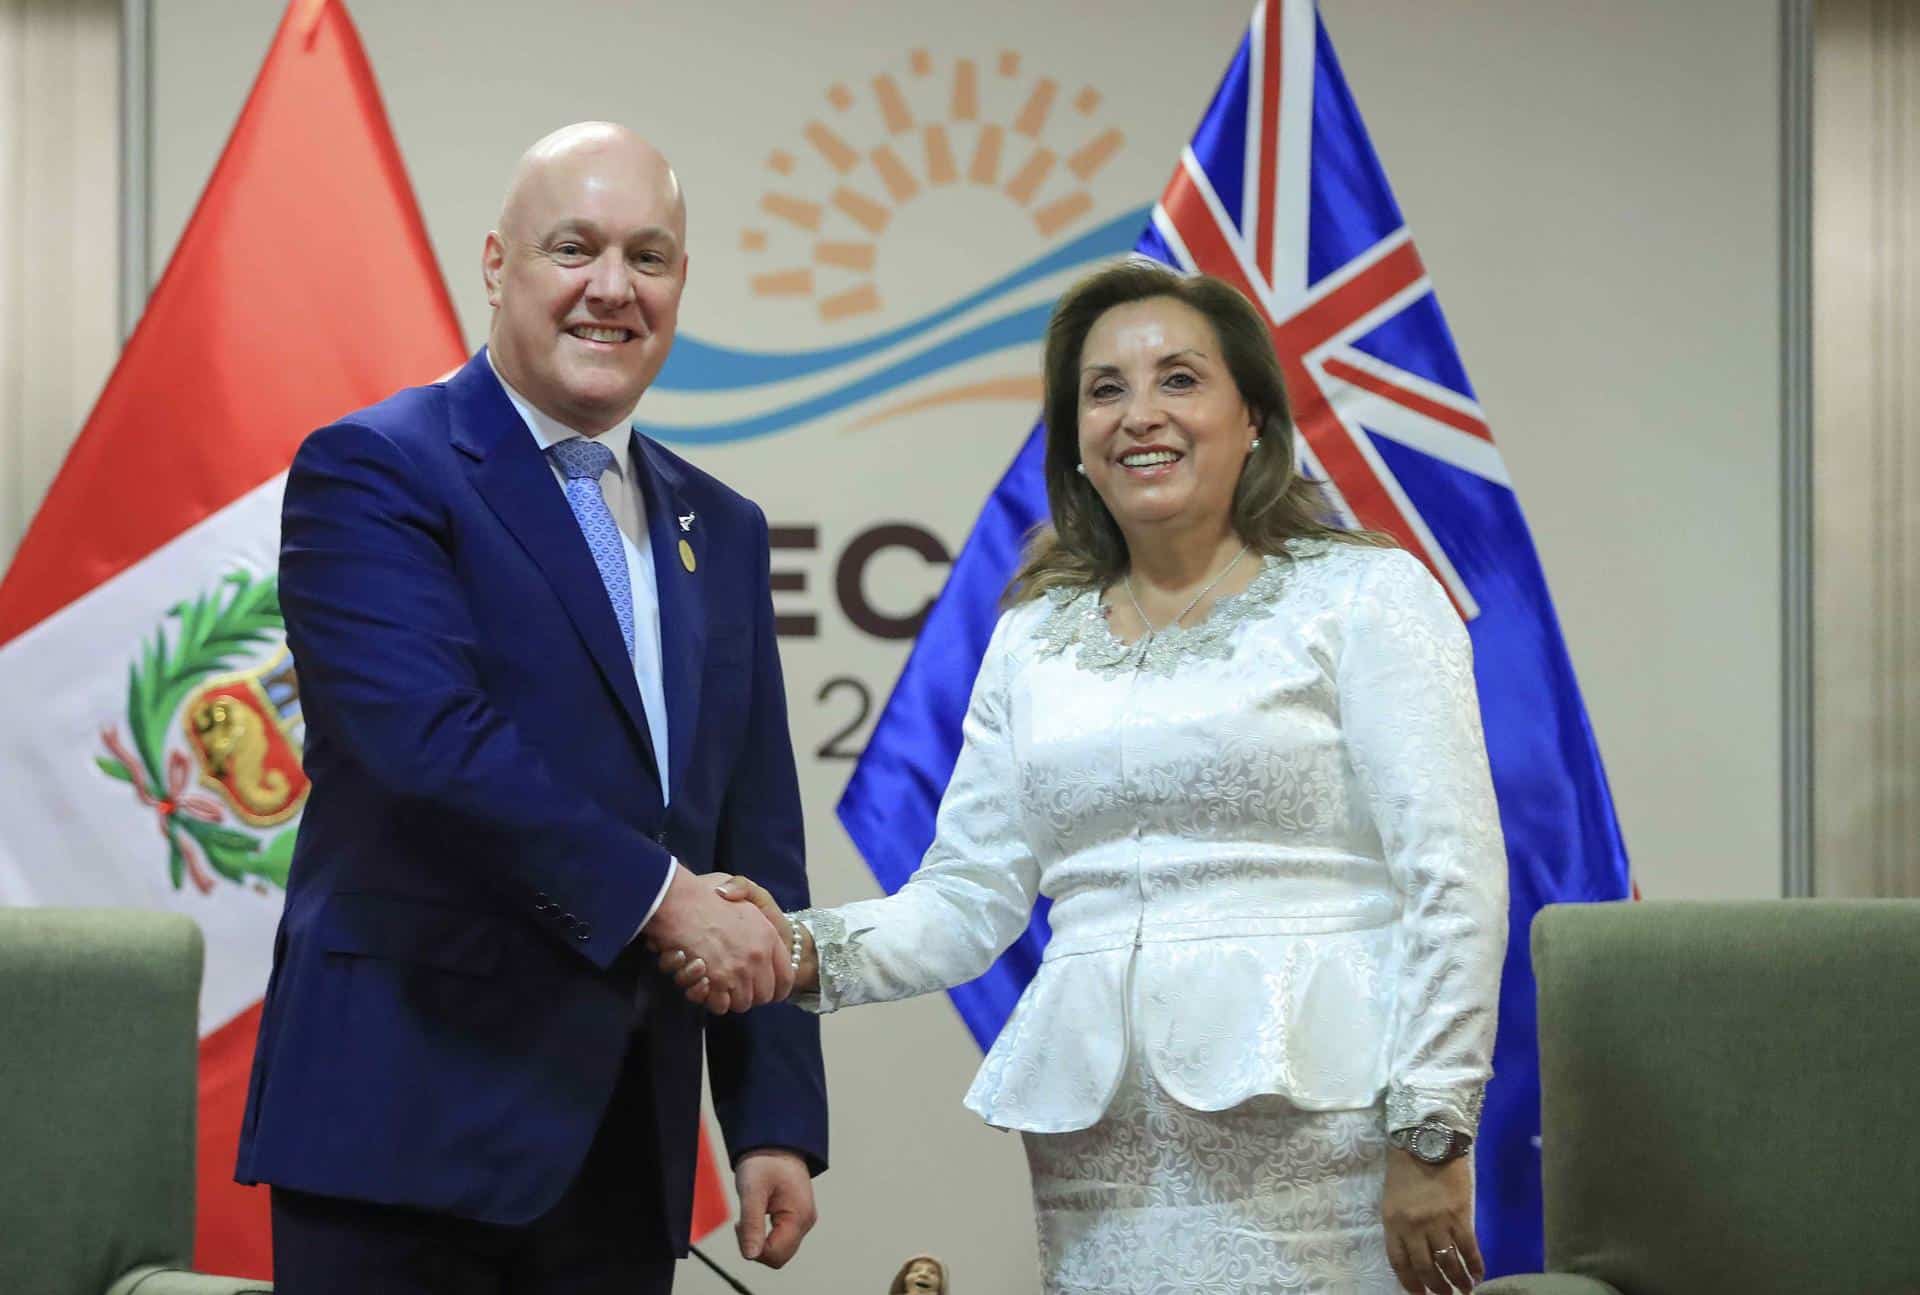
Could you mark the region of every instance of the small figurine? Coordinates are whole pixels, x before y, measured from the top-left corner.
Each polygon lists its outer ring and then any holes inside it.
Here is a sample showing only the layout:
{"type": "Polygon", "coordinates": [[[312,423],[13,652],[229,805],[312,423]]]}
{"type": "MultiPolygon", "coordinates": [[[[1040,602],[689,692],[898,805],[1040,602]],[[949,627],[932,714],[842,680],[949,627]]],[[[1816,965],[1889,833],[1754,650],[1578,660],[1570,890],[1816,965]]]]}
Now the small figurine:
{"type": "Polygon", "coordinates": [[[945,1266],[931,1255],[919,1255],[906,1260],[889,1287],[889,1295],[950,1295],[945,1266]]]}

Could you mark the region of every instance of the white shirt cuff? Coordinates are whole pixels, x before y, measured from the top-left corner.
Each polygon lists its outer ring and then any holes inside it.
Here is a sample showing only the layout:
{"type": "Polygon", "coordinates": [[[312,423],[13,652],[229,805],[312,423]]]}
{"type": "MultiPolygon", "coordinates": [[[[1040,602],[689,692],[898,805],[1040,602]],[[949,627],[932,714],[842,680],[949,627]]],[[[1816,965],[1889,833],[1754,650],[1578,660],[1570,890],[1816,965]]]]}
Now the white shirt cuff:
{"type": "Polygon", "coordinates": [[[676,857],[669,856],[670,866],[665,879],[630,941],[637,941],[647,925],[653,918],[663,902],[676,874],[682,868],[676,857]]]}

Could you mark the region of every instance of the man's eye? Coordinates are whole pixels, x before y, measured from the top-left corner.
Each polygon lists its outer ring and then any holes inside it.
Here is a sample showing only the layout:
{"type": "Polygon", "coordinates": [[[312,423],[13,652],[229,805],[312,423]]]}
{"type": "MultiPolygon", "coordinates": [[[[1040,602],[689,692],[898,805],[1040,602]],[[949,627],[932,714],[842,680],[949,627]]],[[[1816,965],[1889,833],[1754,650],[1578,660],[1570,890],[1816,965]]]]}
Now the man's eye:
{"type": "Polygon", "coordinates": [[[572,242],[564,242],[554,247],[554,252],[557,256],[568,259],[578,259],[584,255],[585,250],[582,245],[572,242]]]}

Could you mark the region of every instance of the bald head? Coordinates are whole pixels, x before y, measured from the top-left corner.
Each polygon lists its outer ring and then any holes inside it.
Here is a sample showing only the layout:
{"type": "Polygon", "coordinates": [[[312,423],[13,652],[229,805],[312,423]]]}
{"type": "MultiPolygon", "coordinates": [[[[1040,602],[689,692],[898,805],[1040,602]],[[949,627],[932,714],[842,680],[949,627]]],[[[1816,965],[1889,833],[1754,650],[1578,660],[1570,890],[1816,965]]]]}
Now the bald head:
{"type": "Polygon", "coordinates": [[[542,411],[584,435],[595,435],[625,420],[665,361],[673,339],[687,264],[685,207],[678,179],[660,151],[627,127],[590,121],[560,128],[528,148],[513,171],[496,229],[487,235],[482,268],[493,313],[488,350],[501,377],[542,411]]]}
{"type": "Polygon", "coordinates": [[[511,175],[497,226],[502,235],[522,234],[530,207],[535,208],[556,187],[584,178],[598,179],[620,175],[669,196],[677,234],[684,244],[685,206],[678,178],[660,150],[629,128],[612,122],[579,122],[561,128],[538,140],[521,156],[511,175]]]}

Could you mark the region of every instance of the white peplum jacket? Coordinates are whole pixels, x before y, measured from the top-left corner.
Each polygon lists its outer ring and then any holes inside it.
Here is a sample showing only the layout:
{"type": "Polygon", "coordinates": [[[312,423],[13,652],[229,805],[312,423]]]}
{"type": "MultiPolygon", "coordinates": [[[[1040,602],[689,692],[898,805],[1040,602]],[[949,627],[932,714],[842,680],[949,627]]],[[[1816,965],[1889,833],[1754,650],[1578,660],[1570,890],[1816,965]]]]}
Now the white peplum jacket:
{"type": "Polygon", "coordinates": [[[1385,1098],[1389,1128],[1435,1118],[1472,1133],[1489,1073],[1506,930],[1506,857],[1484,749],[1468,636],[1453,604],[1425,568],[1405,551],[1299,540],[1199,624],[1125,645],[1111,632],[1096,590],[1059,590],[1006,612],[995,629],[973,689],[962,747],[923,866],[894,896],[801,913],[821,952],[821,992],[799,1003],[817,1011],[926,993],[977,977],[1025,928],[1037,894],[1052,900],[1045,960],[980,1068],[965,1103],[992,1125],[1034,1133],[1085,1129],[1104,1115],[1132,1046],[1170,1096],[1196,1110],[1224,1110],[1258,1094],[1279,1094],[1305,1110],[1363,1109],[1385,1098]]]}

